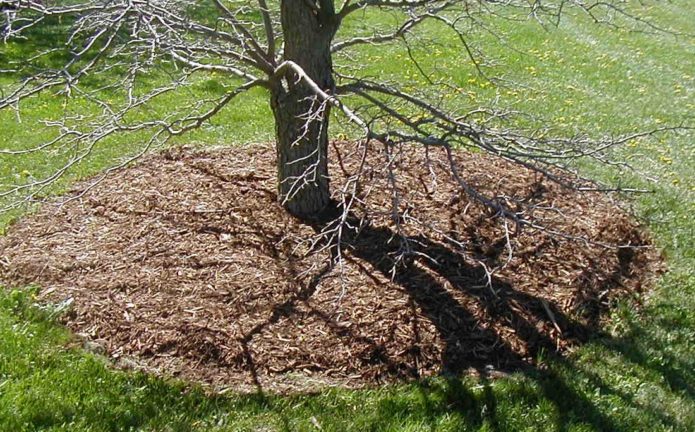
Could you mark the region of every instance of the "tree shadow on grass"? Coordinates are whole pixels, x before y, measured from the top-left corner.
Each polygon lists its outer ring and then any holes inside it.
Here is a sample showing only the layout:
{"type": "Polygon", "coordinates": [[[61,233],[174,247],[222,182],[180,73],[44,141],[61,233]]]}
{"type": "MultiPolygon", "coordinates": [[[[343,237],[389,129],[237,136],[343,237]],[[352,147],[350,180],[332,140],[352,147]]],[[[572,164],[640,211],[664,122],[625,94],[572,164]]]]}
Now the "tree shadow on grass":
{"type": "Polygon", "coordinates": [[[629,335],[624,337],[605,340],[604,345],[619,355],[625,360],[638,367],[655,372],[662,377],[670,389],[675,392],[680,392],[695,401],[695,357],[687,360],[682,360],[667,352],[668,347],[665,343],[650,335],[634,323],[631,323],[629,335]],[[650,351],[658,351],[658,356],[650,355],[650,351]]]}
{"type": "MultiPolygon", "coordinates": [[[[4,72],[0,77],[10,77],[17,81],[31,78],[43,71],[54,72],[62,70],[76,60],[74,49],[68,49],[68,42],[71,37],[71,27],[74,23],[75,17],[48,16],[43,18],[40,24],[32,26],[22,31],[22,38],[10,38],[6,44],[0,44],[0,65],[7,65],[12,72],[4,72]]],[[[127,70],[125,66],[116,64],[99,73],[90,73],[81,76],[79,82],[84,88],[91,90],[102,89],[108,86],[116,94],[122,86],[118,86],[127,70]]],[[[158,76],[171,73],[166,64],[158,64],[148,73],[138,74],[138,82],[145,85],[151,85],[157,82],[158,76]]],[[[80,56],[76,64],[80,65],[92,60],[96,54],[96,50],[90,50],[80,56]]],[[[124,41],[128,40],[131,36],[127,30],[120,29],[118,39],[124,41]]],[[[73,73],[76,66],[72,65],[69,69],[73,73]]]]}

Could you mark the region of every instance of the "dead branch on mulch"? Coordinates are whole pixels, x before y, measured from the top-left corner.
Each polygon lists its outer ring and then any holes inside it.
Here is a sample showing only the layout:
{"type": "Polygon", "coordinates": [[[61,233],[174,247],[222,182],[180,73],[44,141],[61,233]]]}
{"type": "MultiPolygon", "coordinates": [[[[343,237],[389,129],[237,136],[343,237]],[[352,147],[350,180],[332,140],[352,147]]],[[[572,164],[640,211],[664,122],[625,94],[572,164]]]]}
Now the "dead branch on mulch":
{"type": "Polygon", "coordinates": [[[358,168],[363,180],[352,190],[350,215],[339,248],[321,246],[319,233],[326,227],[303,223],[289,216],[277,203],[273,147],[260,145],[212,151],[176,149],[148,157],[136,166],[120,170],[85,193],[76,187],[73,199],[58,207],[49,205],[16,224],[0,242],[0,280],[12,287],[39,283],[43,301],[74,299],[72,310],[62,318],[78,334],[103,346],[111,358],[166,374],[242,391],[259,387],[275,391],[304,390],[327,385],[359,386],[478,368],[506,370],[535,365],[540,351],[564,353],[597,332],[606,311],[615,299],[640,293],[660,269],[660,261],[638,224],[604,194],[566,189],[530,170],[486,155],[460,152],[454,155],[466,182],[488,196],[524,208],[526,220],[542,221],[543,229],[528,228],[518,232],[491,213],[488,207],[460,192],[443,149],[415,147],[394,154],[385,165],[383,151],[374,149],[362,160],[358,144],[334,143],[333,186],[338,192],[358,168]],[[407,262],[401,262],[405,243],[409,252],[407,262]],[[394,195],[399,198],[394,219],[394,195]],[[336,249],[342,255],[336,266],[336,249]]]}

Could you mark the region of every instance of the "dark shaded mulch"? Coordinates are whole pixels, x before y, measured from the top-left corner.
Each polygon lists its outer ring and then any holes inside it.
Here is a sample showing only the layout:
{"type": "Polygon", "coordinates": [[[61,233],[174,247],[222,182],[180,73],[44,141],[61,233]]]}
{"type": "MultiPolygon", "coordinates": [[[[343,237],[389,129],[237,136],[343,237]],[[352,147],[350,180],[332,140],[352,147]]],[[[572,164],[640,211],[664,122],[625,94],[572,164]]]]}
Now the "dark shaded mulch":
{"type": "MultiPolygon", "coordinates": [[[[280,391],[336,384],[354,386],[477,368],[507,370],[535,365],[540,351],[564,353],[596,332],[612,300],[640,292],[661,265],[653,248],[607,248],[588,242],[562,240],[532,228],[510,238],[514,250],[510,260],[503,224],[488,210],[459,192],[447,171],[445,155],[438,149],[405,148],[394,162],[400,195],[401,225],[413,253],[408,265],[392,273],[400,243],[390,214],[391,196],[382,154],[376,150],[367,159],[365,175],[366,204],[355,206],[353,218],[370,209],[369,222],[357,237],[348,231],[342,267],[329,269],[329,250],[311,254],[306,240],[316,235],[316,228],[290,217],[276,204],[274,154],[272,147],[260,145],[211,151],[173,150],[146,158],[136,166],[119,171],[79,198],[58,207],[50,205],[17,223],[0,242],[0,279],[9,285],[40,284],[44,301],[75,300],[64,321],[75,332],[103,346],[111,358],[168,374],[242,390],[260,386],[280,391]],[[489,281],[481,263],[495,271],[489,281]]],[[[525,208],[551,229],[605,243],[645,245],[649,242],[637,224],[605,195],[566,190],[525,169],[481,154],[459,153],[457,157],[466,180],[488,194],[525,208]]],[[[336,187],[359,163],[350,143],[338,143],[342,160],[331,163],[336,187]]]]}

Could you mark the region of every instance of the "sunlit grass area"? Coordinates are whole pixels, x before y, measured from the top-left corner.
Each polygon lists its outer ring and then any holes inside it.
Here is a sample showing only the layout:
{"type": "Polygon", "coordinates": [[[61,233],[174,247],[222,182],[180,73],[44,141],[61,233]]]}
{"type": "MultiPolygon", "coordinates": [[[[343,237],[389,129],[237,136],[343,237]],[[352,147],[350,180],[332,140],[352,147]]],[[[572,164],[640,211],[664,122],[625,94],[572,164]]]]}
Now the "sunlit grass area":
{"type": "MultiPolygon", "coordinates": [[[[0,431],[58,430],[71,431],[173,430],[221,431],[244,430],[269,431],[365,431],[560,430],[687,431],[695,429],[695,218],[695,132],[683,130],[635,140],[616,150],[616,156],[629,161],[634,169],[614,169],[588,163],[579,168],[588,176],[612,184],[648,189],[654,192],[624,197],[651,231],[670,268],[648,296],[616,305],[606,329],[607,337],[598,338],[563,360],[547,359],[547,368],[500,379],[437,379],[370,390],[327,390],[319,394],[284,397],[260,394],[245,396],[231,394],[212,396],[196,385],[157,378],[136,372],[114,370],[105,358],[86,352],[70,333],[55,323],[57,312],[34,305],[35,289],[0,290],[0,431]]],[[[468,40],[484,74],[480,73],[449,29],[434,25],[412,42],[412,54],[424,71],[438,71],[454,85],[446,92],[439,90],[446,103],[465,112],[488,105],[529,114],[512,118],[515,128],[550,127],[554,133],[569,135],[581,132],[601,136],[695,123],[695,37],[665,33],[654,34],[596,25],[586,16],[569,12],[558,26],[545,28],[533,21],[518,22],[492,17],[486,22],[496,33],[473,30],[468,40]]],[[[228,107],[199,130],[174,140],[173,144],[230,145],[273,140],[273,124],[266,93],[253,90],[228,107]]],[[[53,135],[40,121],[61,116],[66,112],[88,115],[95,109],[90,102],[47,94],[28,101],[19,115],[11,111],[0,112],[0,148],[22,149],[37,145],[53,135]]],[[[367,74],[399,82],[415,90],[428,84],[401,46],[360,48],[335,61],[337,70],[346,74],[358,69],[367,74]]],[[[63,191],[73,182],[104,170],[140,148],[144,135],[118,135],[99,144],[86,162],[77,166],[46,194],[63,191]]],[[[65,152],[43,152],[25,156],[0,155],[0,183],[9,184],[44,177],[64,163],[65,152]]],[[[137,116],[156,116],[180,107],[185,101],[217,96],[233,83],[223,76],[201,76],[179,93],[164,98],[137,116]]],[[[639,8],[651,18],[685,34],[695,34],[695,4],[688,0],[676,0],[639,8]]],[[[19,59],[61,29],[48,26],[35,30],[40,38],[0,45],[0,62],[19,59]]],[[[394,18],[389,15],[356,15],[344,31],[360,31],[394,18]]],[[[27,209],[0,214],[0,232],[27,209]]],[[[335,134],[352,132],[340,126],[337,113],[334,119],[335,134]]],[[[166,75],[149,77],[151,87],[164,82],[166,75]]],[[[19,77],[6,76],[0,86],[8,86],[19,77]]]]}

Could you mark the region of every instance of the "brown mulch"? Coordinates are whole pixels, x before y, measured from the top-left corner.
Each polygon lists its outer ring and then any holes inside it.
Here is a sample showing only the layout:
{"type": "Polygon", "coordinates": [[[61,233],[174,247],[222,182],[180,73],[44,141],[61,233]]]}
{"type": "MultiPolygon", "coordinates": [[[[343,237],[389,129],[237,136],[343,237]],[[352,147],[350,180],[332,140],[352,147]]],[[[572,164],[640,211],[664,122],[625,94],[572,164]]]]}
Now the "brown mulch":
{"type": "MultiPolygon", "coordinates": [[[[535,366],[540,352],[565,353],[597,332],[613,300],[642,292],[660,268],[659,255],[651,248],[609,248],[594,243],[648,245],[648,239],[636,222],[605,195],[567,190],[528,170],[485,155],[463,152],[456,155],[466,181],[488,194],[523,209],[547,227],[591,242],[563,240],[540,230],[510,228],[513,253],[510,259],[503,223],[488,210],[459,192],[448,172],[443,151],[406,146],[394,163],[400,200],[401,228],[413,253],[407,265],[393,267],[401,244],[391,217],[391,194],[383,156],[377,149],[366,159],[363,194],[371,192],[350,217],[359,218],[369,209],[369,221],[357,236],[348,229],[341,267],[329,268],[329,249],[309,254],[309,242],[321,227],[303,223],[285,213],[276,202],[274,149],[263,145],[207,151],[177,149],[149,156],[134,167],[120,170],[80,196],[59,207],[50,204],[14,225],[0,241],[0,280],[11,286],[40,284],[42,301],[75,300],[63,320],[70,328],[122,364],[242,391],[260,387],[276,391],[303,390],[329,385],[357,386],[469,370],[507,370],[535,366]],[[485,268],[494,270],[488,284],[485,268]]],[[[358,164],[352,143],[334,143],[333,155],[340,149],[341,161],[332,160],[334,190],[358,164]]],[[[76,197],[88,182],[73,191],[76,197]]]]}

